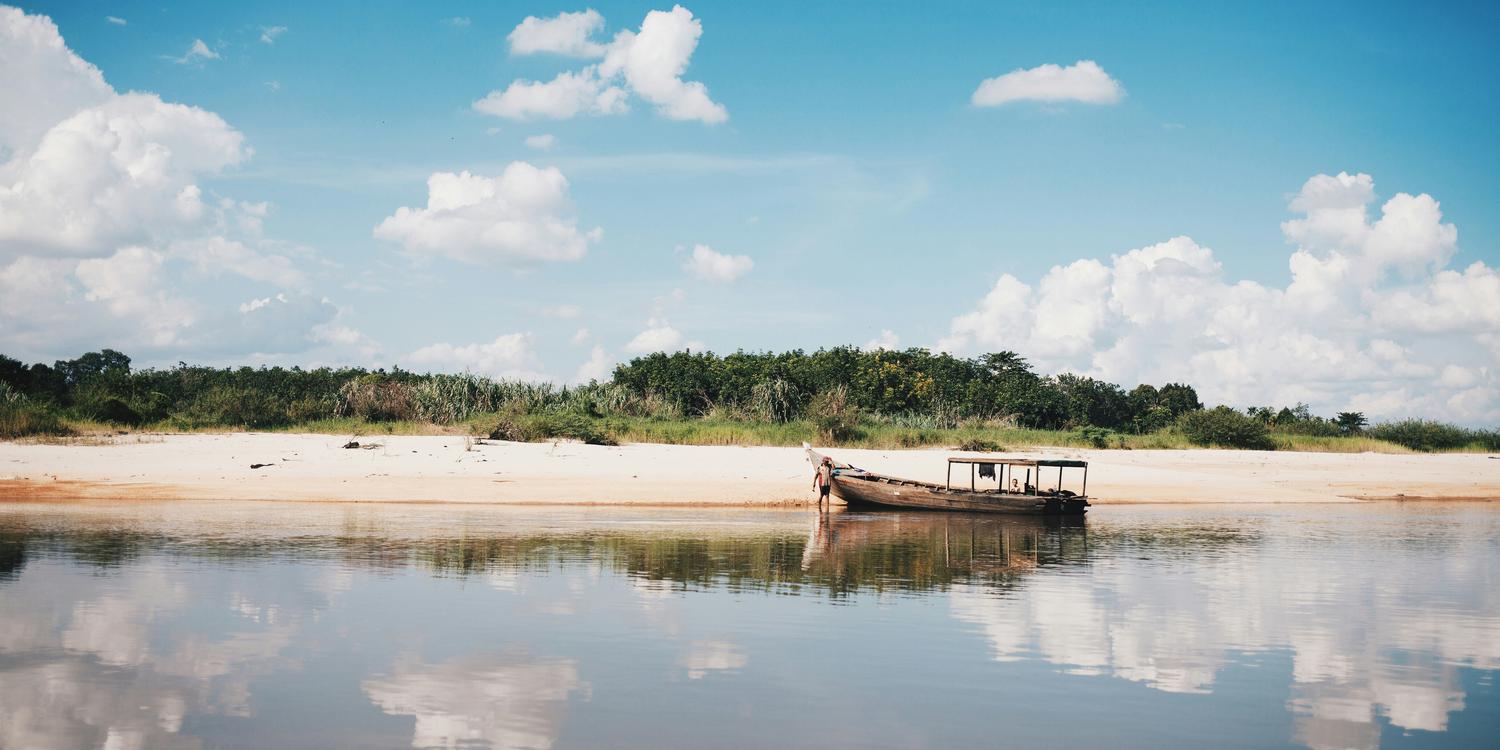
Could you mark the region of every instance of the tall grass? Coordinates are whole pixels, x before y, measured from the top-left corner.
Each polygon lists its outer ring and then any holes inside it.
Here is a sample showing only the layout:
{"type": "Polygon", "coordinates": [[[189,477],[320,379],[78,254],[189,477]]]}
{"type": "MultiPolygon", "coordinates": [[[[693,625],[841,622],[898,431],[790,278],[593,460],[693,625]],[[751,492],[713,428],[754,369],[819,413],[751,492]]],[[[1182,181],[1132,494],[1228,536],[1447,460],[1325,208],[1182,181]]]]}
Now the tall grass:
{"type": "Polygon", "coordinates": [[[72,431],[62,422],[54,410],[47,405],[34,402],[24,395],[13,390],[6,383],[0,382],[0,438],[13,439],[13,438],[46,435],[62,435],[68,434],[72,431]]]}

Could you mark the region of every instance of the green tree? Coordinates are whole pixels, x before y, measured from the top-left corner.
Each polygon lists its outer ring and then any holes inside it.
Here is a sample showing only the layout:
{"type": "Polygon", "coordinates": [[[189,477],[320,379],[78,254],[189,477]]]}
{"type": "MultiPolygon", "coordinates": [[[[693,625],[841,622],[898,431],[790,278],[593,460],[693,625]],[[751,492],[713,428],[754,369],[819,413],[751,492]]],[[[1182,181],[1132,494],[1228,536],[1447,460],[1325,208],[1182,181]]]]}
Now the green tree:
{"type": "Polygon", "coordinates": [[[1159,404],[1167,409],[1174,418],[1188,412],[1203,409],[1203,405],[1199,399],[1195,389],[1189,385],[1177,383],[1168,383],[1159,390],[1159,404]]]}
{"type": "Polygon", "coordinates": [[[1368,421],[1363,413],[1359,412],[1339,412],[1335,417],[1334,421],[1342,434],[1349,435],[1353,435],[1361,433],[1368,424],[1368,421]]]}

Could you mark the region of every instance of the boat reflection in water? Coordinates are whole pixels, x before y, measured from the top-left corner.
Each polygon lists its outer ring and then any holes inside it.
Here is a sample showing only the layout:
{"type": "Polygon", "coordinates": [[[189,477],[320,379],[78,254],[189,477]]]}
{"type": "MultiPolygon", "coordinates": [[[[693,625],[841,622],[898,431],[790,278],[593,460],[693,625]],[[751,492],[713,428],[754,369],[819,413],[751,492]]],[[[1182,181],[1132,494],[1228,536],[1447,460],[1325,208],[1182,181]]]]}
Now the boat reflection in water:
{"type": "Polygon", "coordinates": [[[1246,746],[1395,747],[1435,742],[1450,747],[1492,747],[1500,721],[1495,675],[1500,669],[1500,508],[1405,504],[1276,508],[1107,508],[1082,519],[936,513],[211,503],[0,505],[0,747],[324,747],[340,745],[438,747],[764,746],[770,744],[889,747],[1014,744],[1054,747],[1204,747],[1232,736],[1246,746]]]}
{"type": "Polygon", "coordinates": [[[1086,522],[1082,516],[1004,516],[934,512],[852,512],[836,507],[819,514],[803,550],[801,568],[810,578],[836,594],[868,587],[879,591],[893,587],[904,590],[923,591],[957,582],[1005,585],[1043,565],[1081,564],[1087,560],[1086,522]]]}

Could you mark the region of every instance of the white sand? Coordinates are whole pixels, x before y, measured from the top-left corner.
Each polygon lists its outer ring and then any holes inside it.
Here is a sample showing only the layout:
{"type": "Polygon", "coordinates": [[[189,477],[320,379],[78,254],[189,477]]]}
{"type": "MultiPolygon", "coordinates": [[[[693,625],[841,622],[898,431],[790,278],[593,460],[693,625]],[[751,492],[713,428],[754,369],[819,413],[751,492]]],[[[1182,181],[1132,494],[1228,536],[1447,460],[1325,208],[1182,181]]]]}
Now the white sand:
{"type": "MultiPolygon", "coordinates": [[[[236,433],[123,437],[90,444],[0,443],[0,499],[210,499],[728,505],[805,503],[812,499],[810,471],[799,448],[634,445],[619,447],[491,442],[466,449],[465,438],[436,436],[359,438],[381,446],[372,450],[341,448],[347,438],[324,435],[236,433]],[[251,470],[252,462],[271,466],[251,470]]],[[[1104,451],[1035,448],[1006,455],[1081,458],[1090,462],[1088,494],[1099,504],[1131,502],[1322,502],[1398,496],[1437,499],[1500,499],[1500,461],[1483,455],[1419,455],[1276,453],[1231,451],[1104,451]]],[[[863,468],[909,478],[943,481],[946,450],[883,451],[830,449],[828,453],[863,468]]]]}

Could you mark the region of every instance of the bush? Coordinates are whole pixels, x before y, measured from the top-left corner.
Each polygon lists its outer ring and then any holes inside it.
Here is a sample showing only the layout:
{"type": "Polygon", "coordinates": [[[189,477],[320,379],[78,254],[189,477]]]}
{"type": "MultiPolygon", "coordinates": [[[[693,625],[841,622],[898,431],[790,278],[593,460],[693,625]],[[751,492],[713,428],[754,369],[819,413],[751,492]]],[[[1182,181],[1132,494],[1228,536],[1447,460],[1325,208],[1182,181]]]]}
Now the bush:
{"type": "Polygon", "coordinates": [[[1085,427],[1078,430],[1078,436],[1095,448],[1101,449],[1108,448],[1110,439],[1113,434],[1111,430],[1102,428],[1092,427],[1085,427]]]}
{"type": "Polygon", "coordinates": [[[617,441],[587,416],[573,412],[530,413],[514,410],[501,416],[496,426],[489,434],[490,439],[518,442],[534,442],[558,438],[573,439],[592,445],[618,445],[617,441]]]}
{"type": "Polygon", "coordinates": [[[1275,450],[1275,445],[1266,426],[1259,421],[1225,406],[1220,406],[1210,410],[1199,410],[1185,413],[1178,419],[1178,427],[1188,440],[1199,445],[1260,450],[1275,450]]]}
{"type": "Polygon", "coordinates": [[[39,435],[64,435],[72,433],[60,420],[49,406],[35,402],[12,390],[7,384],[0,382],[0,439],[7,439],[39,435]]]}
{"type": "Polygon", "coordinates": [[[251,428],[264,428],[285,424],[287,420],[285,410],[281,408],[271,396],[254,389],[230,387],[213,387],[197,396],[181,414],[173,419],[178,424],[189,428],[225,426],[251,428]]]}
{"type": "Polygon", "coordinates": [[[404,383],[374,375],[367,375],[347,382],[339,389],[337,415],[358,418],[367,421],[395,421],[412,419],[416,412],[416,408],[410,387],[404,383]]]}
{"type": "Polygon", "coordinates": [[[136,426],[142,423],[143,419],[141,415],[127,404],[118,398],[110,398],[99,404],[94,411],[97,418],[103,421],[121,425],[136,426]]]}
{"type": "Polygon", "coordinates": [[[811,402],[808,410],[818,429],[819,435],[826,443],[836,443],[856,438],[859,434],[859,409],[849,402],[847,388],[841,384],[816,396],[811,402]]]}
{"type": "Polygon", "coordinates": [[[972,438],[965,441],[958,446],[958,450],[972,452],[1002,452],[1006,448],[995,442],[976,438],[972,438]]]}
{"type": "Polygon", "coordinates": [[[1434,421],[1414,419],[1384,423],[1367,430],[1366,434],[1374,438],[1395,443],[1417,451],[1430,451],[1461,448],[1476,442],[1484,442],[1484,434],[1453,425],[1434,421]]]}

